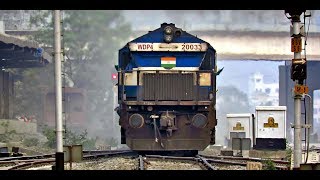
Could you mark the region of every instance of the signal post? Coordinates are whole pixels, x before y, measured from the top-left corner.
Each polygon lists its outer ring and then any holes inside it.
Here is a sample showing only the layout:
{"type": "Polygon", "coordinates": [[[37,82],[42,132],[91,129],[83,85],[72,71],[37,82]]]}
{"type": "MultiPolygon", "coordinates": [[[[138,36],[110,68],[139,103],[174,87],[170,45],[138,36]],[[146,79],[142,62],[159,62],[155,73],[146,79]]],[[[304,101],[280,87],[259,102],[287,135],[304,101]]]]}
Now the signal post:
{"type": "Polygon", "coordinates": [[[295,86],[292,92],[294,100],[294,125],[292,126],[294,129],[294,153],[293,160],[294,164],[293,169],[299,169],[302,161],[302,146],[301,131],[302,127],[301,122],[301,99],[304,98],[304,94],[308,93],[308,87],[304,85],[304,80],[306,79],[307,75],[306,67],[307,63],[306,59],[301,57],[302,45],[302,37],[304,36],[301,30],[301,25],[300,16],[305,10],[296,9],[294,10],[285,10],[285,14],[290,14],[289,20],[290,18],[292,23],[291,30],[291,52],[294,52],[294,58],[292,59],[291,70],[291,79],[295,82],[295,86]]]}

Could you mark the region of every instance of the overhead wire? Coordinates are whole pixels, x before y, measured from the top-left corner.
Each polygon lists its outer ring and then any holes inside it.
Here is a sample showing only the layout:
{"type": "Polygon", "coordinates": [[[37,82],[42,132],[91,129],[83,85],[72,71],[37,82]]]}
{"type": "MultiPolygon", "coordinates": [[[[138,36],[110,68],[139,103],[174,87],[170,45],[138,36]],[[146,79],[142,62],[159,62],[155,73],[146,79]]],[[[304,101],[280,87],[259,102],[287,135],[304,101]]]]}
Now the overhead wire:
{"type": "MultiPolygon", "coordinates": [[[[305,60],[307,60],[306,50],[308,34],[309,32],[311,17],[311,10],[309,15],[306,16],[306,12],[304,12],[304,30],[306,33],[306,35],[304,45],[304,52],[305,60]],[[307,31],[305,31],[306,26],[306,17],[309,17],[308,26],[307,31]]],[[[304,103],[304,111],[305,125],[309,124],[310,122],[310,117],[314,117],[309,113],[311,112],[312,104],[312,99],[310,95],[308,94],[306,94],[304,95],[310,98],[309,103],[309,109],[308,118],[307,115],[307,110],[306,105],[305,98],[303,99],[304,103]]],[[[309,153],[310,135],[310,131],[308,127],[306,127],[305,130],[305,146],[306,150],[305,165],[307,162],[309,153]]],[[[305,85],[307,85],[307,78],[305,81],[305,85]]],[[[307,61],[306,62],[307,64],[307,61]]]]}
{"type": "Polygon", "coordinates": [[[63,138],[65,142],[64,142],[66,145],[66,141],[67,125],[67,113],[68,108],[67,107],[67,103],[70,101],[66,99],[68,98],[66,95],[66,78],[65,57],[65,46],[64,29],[64,22],[63,24],[64,18],[64,11],[61,11],[61,16],[60,20],[61,25],[60,28],[61,26],[60,32],[61,30],[61,42],[62,60],[61,62],[63,63],[62,68],[62,77],[63,87],[62,85],[63,101],[64,105],[63,107],[64,111],[63,111],[64,129],[64,138],[63,138]]]}
{"type": "MultiPolygon", "coordinates": [[[[307,145],[306,149],[306,153],[305,164],[307,163],[309,153],[310,137],[310,131],[308,127],[306,127],[307,134],[306,139],[307,145]]],[[[308,97],[309,97],[309,106],[308,121],[308,125],[310,122],[310,117],[312,117],[310,111],[311,113],[312,103],[312,99],[310,95],[308,94],[304,95],[308,97]]],[[[306,124],[307,126],[307,123],[306,124]]]]}

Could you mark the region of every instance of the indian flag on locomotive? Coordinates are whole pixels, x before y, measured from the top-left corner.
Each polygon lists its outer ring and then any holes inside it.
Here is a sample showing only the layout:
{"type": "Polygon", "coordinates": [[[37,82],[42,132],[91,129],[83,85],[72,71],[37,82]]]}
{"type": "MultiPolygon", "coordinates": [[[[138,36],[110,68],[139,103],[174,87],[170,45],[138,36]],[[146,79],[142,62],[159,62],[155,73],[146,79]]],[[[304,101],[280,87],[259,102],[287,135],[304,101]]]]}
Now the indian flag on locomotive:
{"type": "Polygon", "coordinates": [[[171,68],[176,67],[176,57],[161,57],[161,67],[167,68],[171,68]]]}

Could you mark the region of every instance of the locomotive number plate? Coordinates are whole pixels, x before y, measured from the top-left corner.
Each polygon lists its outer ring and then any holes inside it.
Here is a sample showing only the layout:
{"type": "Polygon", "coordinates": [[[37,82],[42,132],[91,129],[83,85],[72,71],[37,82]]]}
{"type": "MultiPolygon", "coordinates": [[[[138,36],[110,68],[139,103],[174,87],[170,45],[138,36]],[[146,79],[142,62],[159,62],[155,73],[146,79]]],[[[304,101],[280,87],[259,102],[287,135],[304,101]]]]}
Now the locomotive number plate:
{"type": "Polygon", "coordinates": [[[208,48],[206,43],[129,43],[129,49],[132,51],[170,51],[195,52],[206,51],[207,49],[208,48]]]}

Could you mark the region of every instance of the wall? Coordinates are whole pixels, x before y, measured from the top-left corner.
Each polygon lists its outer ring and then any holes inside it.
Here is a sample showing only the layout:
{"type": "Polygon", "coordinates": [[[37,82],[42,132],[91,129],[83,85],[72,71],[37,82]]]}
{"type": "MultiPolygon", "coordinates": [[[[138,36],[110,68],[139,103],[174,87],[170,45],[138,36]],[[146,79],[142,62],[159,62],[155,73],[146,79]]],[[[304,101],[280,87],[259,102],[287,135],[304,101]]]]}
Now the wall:
{"type": "Polygon", "coordinates": [[[4,134],[6,129],[1,124],[9,122],[8,131],[10,131],[15,130],[17,134],[36,134],[37,132],[37,127],[36,123],[30,122],[26,122],[15,120],[0,119],[0,130],[0,134],[4,134]]]}

